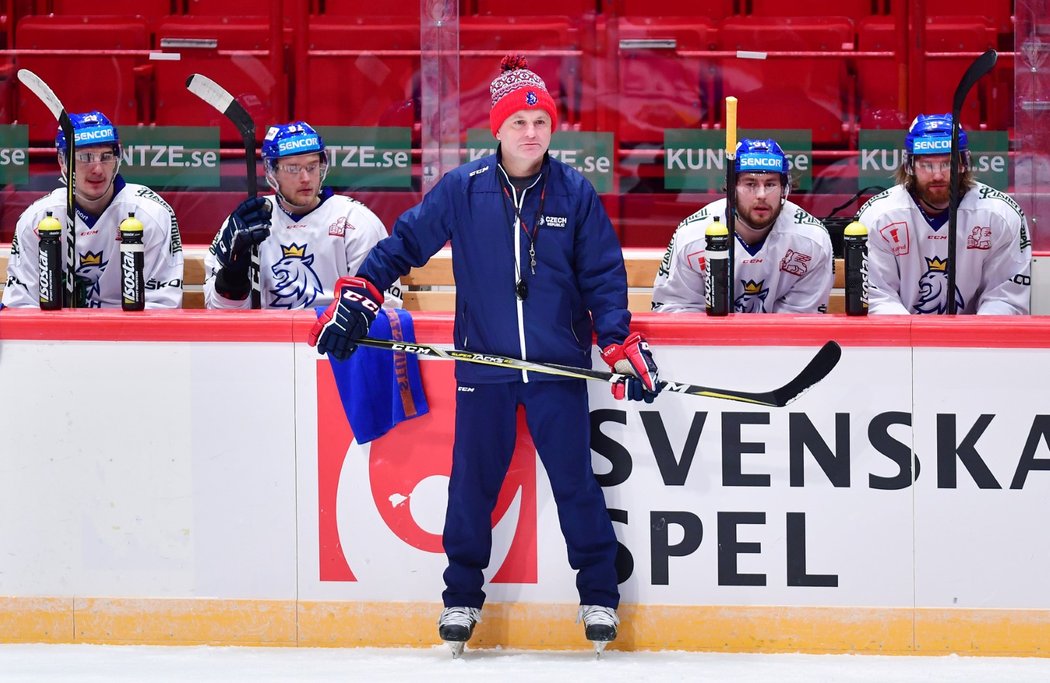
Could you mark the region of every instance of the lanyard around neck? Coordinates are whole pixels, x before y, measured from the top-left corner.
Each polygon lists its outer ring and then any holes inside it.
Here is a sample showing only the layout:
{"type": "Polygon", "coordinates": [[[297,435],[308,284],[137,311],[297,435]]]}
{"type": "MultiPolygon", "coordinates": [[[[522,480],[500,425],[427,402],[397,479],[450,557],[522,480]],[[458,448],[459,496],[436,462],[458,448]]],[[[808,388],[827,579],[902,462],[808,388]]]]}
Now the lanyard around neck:
{"type": "Polygon", "coordinates": [[[530,266],[531,274],[535,274],[536,263],[535,250],[535,244],[538,237],[538,231],[543,214],[543,210],[546,192],[547,176],[544,175],[541,187],[539,205],[532,231],[522,217],[517,204],[510,192],[510,182],[508,178],[506,183],[501,183],[505,196],[510,203],[518,222],[529,241],[529,246],[530,266]]]}

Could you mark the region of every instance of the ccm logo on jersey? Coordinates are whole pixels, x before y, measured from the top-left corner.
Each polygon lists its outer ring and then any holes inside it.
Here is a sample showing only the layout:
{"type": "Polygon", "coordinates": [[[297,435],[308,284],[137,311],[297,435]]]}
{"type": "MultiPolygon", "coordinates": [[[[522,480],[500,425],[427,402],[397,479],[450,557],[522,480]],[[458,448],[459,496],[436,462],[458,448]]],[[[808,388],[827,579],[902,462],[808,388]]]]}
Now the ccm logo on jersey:
{"type": "Polygon", "coordinates": [[[554,216],[544,215],[546,216],[541,216],[538,222],[539,225],[554,228],[565,228],[567,225],[567,217],[561,216],[554,216]]]}
{"type": "Polygon", "coordinates": [[[908,254],[910,250],[909,234],[908,227],[906,222],[895,222],[879,229],[879,231],[884,240],[891,245],[891,251],[896,256],[908,254]]]}
{"type": "Polygon", "coordinates": [[[984,227],[976,226],[972,228],[970,235],[967,238],[967,249],[989,250],[991,247],[991,240],[992,232],[990,227],[984,227]]]}

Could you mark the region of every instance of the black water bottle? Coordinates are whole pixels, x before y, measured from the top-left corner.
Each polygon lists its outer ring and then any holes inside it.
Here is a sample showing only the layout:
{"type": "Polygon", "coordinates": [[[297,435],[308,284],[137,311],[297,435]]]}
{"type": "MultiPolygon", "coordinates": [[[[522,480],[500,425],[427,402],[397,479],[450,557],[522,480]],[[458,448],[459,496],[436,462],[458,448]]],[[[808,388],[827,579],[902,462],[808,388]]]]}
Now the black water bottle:
{"type": "Polygon", "coordinates": [[[135,216],[134,212],[130,212],[128,217],[122,221],[119,227],[121,242],[120,248],[122,284],[122,309],[126,311],[142,311],[145,306],[145,293],[143,272],[144,266],[143,224],[135,216]]]}
{"type": "Polygon", "coordinates": [[[848,316],[860,316],[867,315],[869,303],[868,298],[868,280],[867,247],[868,230],[862,223],[855,221],[847,225],[843,234],[845,271],[845,311],[848,316]]]}
{"type": "Polygon", "coordinates": [[[706,265],[705,290],[706,314],[713,316],[726,316],[730,312],[729,289],[730,282],[729,245],[729,235],[727,227],[716,216],[705,230],[706,246],[705,261],[706,265]]]}
{"type": "Polygon", "coordinates": [[[41,310],[58,310],[62,308],[64,291],[63,272],[61,258],[61,236],[62,226],[60,222],[52,216],[52,212],[48,211],[45,217],[38,223],[39,247],[38,259],[39,269],[39,305],[41,310]]]}

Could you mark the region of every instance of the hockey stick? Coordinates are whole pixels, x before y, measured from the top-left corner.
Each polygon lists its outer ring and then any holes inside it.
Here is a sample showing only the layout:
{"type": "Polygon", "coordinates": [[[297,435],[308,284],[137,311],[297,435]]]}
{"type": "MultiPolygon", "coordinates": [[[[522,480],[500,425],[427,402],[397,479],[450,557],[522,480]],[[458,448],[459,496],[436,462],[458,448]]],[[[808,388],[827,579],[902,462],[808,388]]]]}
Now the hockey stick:
{"type": "Polygon", "coordinates": [[[725,99],[726,113],[726,134],[725,153],[726,175],[726,195],[727,199],[726,214],[726,227],[728,232],[729,298],[729,310],[733,312],[735,305],[735,245],[736,185],[735,152],[737,144],[737,98],[728,95],[725,99]]]}
{"type": "MultiPolygon", "coordinates": [[[[258,195],[255,128],[255,122],[239,102],[226,90],[211,79],[201,74],[194,73],[187,78],[186,87],[192,92],[230,120],[242,136],[246,159],[248,190],[249,198],[254,198],[258,195]]],[[[251,261],[250,276],[252,288],[251,295],[251,308],[261,309],[260,256],[258,245],[253,245],[251,249],[251,261]]]]}
{"type": "MultiPolygon", "coordinates": [[[[766,392],[747,392],[660,380],[659,384],[662,390],[691,395],[743,402],[772,407],[782,407],[789,404],[830,373],[841,358],[841,347],[834,341],[828,341],[798,375],[782,387],[766,392]]],[[[365,337],[360,339],[356,343],[366,346],[410,353],[426,357],[456,360],[485,365],[538,372],[565,377],[614,383],[626,380],[629,375],[549,363],[538,363],[495,354],[486,354],[455,350],[445,350],[433,345],[410,343],[365,337]]]]}
{"type": "Polygon", "coordinates": [[[76,286],[76,227],[75,194],[76,177],[75,172],[75,132],[70,119],[64,107],[51,88],[31,70],[20,69],[17,74],[19,80],[38,97],[56,118],[66,140],[65,168],[64,177],[67,191],[66,198],[66,237],[65,294],[67,307],[76,308],[78,304],[76,286]]]}
{"type": "Polygon", "coordinates": [[[956,285],[957,224],[961,181],[961,154],[959,146],[961,112],[966,98],[973,86],[995,66],[997,59],[997,52],[993,49],[989,49],[973,61],[963,75],[955,91],[953,100],[950,163],[948,252],[947,277],[947,290],[948,294],[947,311],[951,316],[957,313],[956,285]]]}

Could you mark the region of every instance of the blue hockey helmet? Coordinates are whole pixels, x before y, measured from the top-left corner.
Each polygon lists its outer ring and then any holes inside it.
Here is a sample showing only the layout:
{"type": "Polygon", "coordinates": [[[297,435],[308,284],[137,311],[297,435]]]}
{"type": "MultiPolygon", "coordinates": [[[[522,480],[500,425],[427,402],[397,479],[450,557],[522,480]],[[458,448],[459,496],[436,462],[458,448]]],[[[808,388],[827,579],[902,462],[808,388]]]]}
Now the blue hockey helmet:
{"type": "MultiPolygon", "coordinates": [[[[118,154],[120,146],[117,129],[105,115],[98,111],[93,111],[85,113],[69,115],[74,132],[75,147],[81,147],[101,145],[111,145],[118,154]]],[[[56,148],[60,152],[64,152],[67,146],[66,139],[60,126],[55,139],[56,148]]]]}
{"type": "Polygon", "coordinates": [[[262,146],[262,155],[265,161],[272,165],[278,159],[290,156],[312,153],[320,153],[322,162],[327,164],[327,156],[323,140],[316,130],[304,121],[297,121],[292,123],[273,125],[267,131],[262,146]]]}
{"type": "Polygon", "coordinates": [[[737,145],[736,150],[735,165],[737,173],[777,173],[783,176],[786,184],[786,178],[789,171],[789,165],[786,155],[777,142],[771,139],[742,139],[737,145]]]}
{"type": "MultiPolygon", "coordinates": [[[[951,114],[920,115],[913,120],[905,139],[905,149],[908,154],[916,156],[950,154],[953,118],[951,114]]],[[[960,125],[959,134],[959,148],[962,153],[968,151],[968,139],[966,133],[960,125]]]]}

